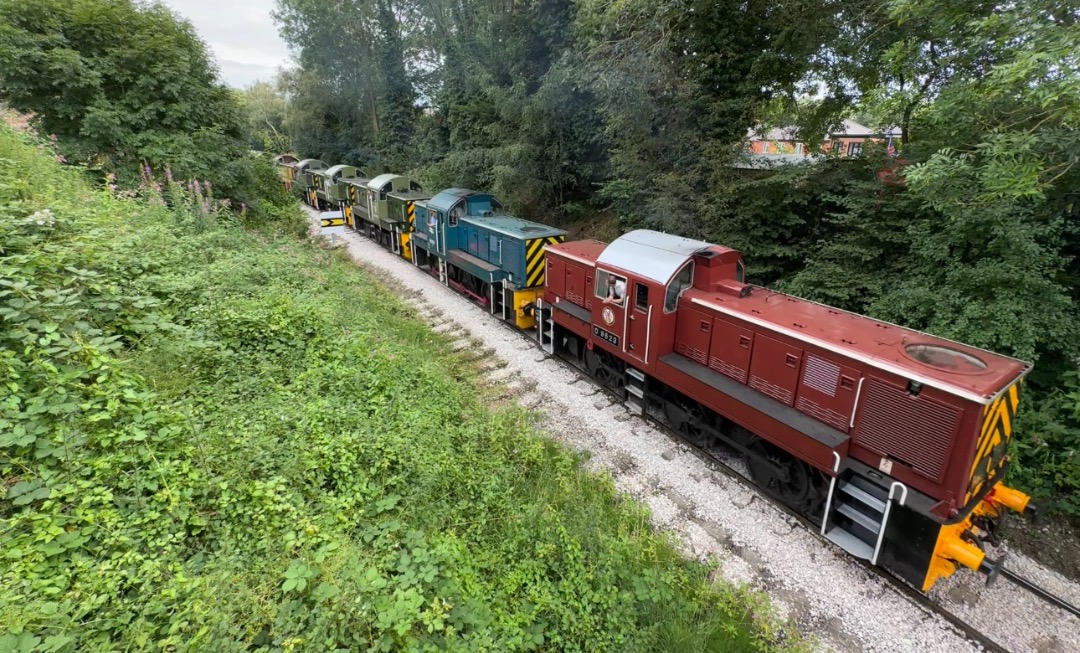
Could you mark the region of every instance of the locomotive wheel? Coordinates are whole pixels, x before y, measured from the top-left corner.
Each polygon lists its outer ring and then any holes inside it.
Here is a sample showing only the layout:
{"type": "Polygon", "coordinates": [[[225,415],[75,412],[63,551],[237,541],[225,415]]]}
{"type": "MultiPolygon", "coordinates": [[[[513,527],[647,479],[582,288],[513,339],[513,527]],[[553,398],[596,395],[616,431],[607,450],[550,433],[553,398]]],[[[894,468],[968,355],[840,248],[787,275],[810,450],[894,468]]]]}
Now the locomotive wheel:
{"type": "Polygon", "coordinates": [[[812,470],[803,462],[792,457],[770,443],[759,439],[749,444],[750,454],[747,458],[747,463],[754,481],[766,492],[801,513],[807,514],[812,508],[814,494],[812,490],[812,470]]]}

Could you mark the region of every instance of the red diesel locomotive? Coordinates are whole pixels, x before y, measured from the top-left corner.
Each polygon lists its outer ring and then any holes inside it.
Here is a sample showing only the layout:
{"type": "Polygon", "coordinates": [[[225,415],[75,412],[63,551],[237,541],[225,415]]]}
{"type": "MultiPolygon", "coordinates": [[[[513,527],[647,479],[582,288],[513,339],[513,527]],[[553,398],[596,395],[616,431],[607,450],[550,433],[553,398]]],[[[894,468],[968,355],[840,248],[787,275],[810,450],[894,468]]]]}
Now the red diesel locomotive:
{"type": "Polygon", "coordinates": [[[886,568],[924,591],[962,566],[995,576],[1000,565],[985,558],[983,542],[993,540],[1002,508],[1033,512],[1027,496],[1002,485],[1020,383],[1031,365],[1018,360],[745,283],[742,254],[729,248],[643,229],[606,244],[593,240],[547,245],[544,295],[537,305],[539,341],[546,351],[567,358],[624,398],[631,410],[660,417],[706,451],[720,444],[745,455],[755,483],[820,526],[822,534],[852,554],[886,568]]]}

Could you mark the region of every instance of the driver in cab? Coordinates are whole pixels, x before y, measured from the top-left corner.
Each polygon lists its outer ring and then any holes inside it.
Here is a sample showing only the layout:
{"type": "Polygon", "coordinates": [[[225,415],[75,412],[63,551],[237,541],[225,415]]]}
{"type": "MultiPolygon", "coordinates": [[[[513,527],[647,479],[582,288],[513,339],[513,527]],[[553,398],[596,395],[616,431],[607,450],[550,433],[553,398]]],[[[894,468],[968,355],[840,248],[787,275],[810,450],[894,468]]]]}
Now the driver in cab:
{"type": "Polygon", "coordinates": [[[607,283],[608,289],[607,295],[602,302],[604,304],[610,304],[621,305],[626,293],[626,281],[613,275],[608,275],[607,283]]]}

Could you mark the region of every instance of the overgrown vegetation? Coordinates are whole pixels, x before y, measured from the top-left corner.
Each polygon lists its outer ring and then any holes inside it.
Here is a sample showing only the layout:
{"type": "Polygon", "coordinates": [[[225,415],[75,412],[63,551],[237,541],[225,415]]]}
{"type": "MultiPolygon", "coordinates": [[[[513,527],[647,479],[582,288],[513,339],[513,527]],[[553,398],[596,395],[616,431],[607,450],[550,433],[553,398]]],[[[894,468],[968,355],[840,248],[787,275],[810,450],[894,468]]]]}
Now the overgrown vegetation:
{"type": "Polygon", "coordinates": [[[248,148],[248,126],[236,96],[218,80],[217,69],[191,24],[178,19],[166,6],[125,0],[44,0],[28,5],[20,0],[0,0],[0,98],[14,109],[32,114],[37,129],[56,138],[59,157],[89,168],[99,179],[110,173],[122,188],[139,184],[147,165],[160,170],[169,165],[176,179],[210,181],[213,197],[229,199],[235,210],[265,215],[286,202],[267,157],[251,155],[248,148]]]}
{"type": "Polygon", "coordinates": [[[0,649],[20,651],[530,651],[755,651],[780,649],[783,637],[753,598],[708,581],[705,566],[686,562],[666,539],[650,530],[644,508],[619,499],[610,480],[584,472],[574,457],[533,431],[528,413],[513,406],[491,411],[472,383],[475,363],[454,354],[390,291],[338,255],[280,233],[296,229],[286,218],[251,233],[179,184],[146,185],[134,200],[88,187],[75,170],[63,170],[28,137],[0,128],[0,431],[0,649]]]}

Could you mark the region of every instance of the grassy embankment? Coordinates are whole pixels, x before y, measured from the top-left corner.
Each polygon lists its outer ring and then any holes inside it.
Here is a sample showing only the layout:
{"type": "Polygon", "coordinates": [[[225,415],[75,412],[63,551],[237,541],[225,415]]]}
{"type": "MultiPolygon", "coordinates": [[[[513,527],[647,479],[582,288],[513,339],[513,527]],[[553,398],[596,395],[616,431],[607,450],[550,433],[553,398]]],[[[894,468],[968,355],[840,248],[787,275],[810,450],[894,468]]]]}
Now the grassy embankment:
{"type": "Polygon", "coordinates": [[[730,588],[710,584],[705,566],[684,562],[665,538],[650,531],[645,510],[617,497],[610,480],[583,472],[573,456],[534,432],[527,412],[516,408],[488,409],[473,379],[475,363],[450,353],[445,339],[426,328],[399,299],[342,257],[293,238],[297,223],[244,229],[219,213],[204,214],[180,188],[165,189],[174,209],[146,199],[119,199],[83,184],[75,170],[63,170],[27,136],[0,126],[0,467],[0,648],[21,651],[180,650],[758,651],[787,647],[758,602],[730,588]]]}

